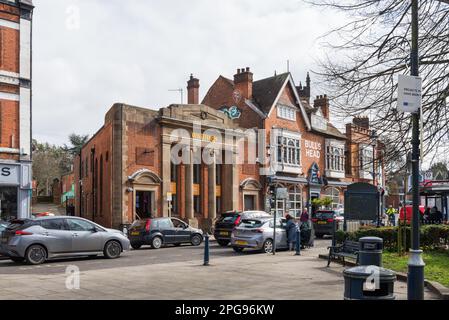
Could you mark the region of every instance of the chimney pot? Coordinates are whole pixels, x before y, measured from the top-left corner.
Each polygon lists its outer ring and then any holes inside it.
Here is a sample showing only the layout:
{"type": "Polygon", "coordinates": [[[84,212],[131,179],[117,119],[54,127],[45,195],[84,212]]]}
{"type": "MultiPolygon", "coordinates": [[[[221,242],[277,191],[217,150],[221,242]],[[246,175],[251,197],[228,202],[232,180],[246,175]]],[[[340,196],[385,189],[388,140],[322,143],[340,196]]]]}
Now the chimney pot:
{"type": "Polygon", "coordinates": [[[187,90],[188,92],[188,104],[199,104],[199,89],[200,87],[199,80],[194,77],[192,73],[188,82],[187,90]]]}
{"type": "Polygon", "coordinates": [[[250,68],[248,66],[246,69],[246,72],[250,72],[250,68]]]}

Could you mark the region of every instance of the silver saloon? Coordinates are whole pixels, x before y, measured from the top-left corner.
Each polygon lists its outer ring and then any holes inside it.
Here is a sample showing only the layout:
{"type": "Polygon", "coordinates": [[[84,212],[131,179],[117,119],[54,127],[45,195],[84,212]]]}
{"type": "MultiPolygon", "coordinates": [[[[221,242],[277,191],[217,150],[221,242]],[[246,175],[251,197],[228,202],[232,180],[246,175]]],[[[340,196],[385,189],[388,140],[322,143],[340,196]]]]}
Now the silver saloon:
{"type": "MultiPolygon", "coordinates": [[[[251,219],[244,219],[238,227],[234,228],[231,237],[231,244],[234,251],[241,252],[245,249],[251,249],[260,250],[261,252],[270,253],[273,251],[274,226],[274,218],[255,218],[251,219]]],[[[276,227],[276,249],[288,249],[286,227],[286,220],[278,217],[276,227]]]]}
{"type": "Polygon", "coordinates": [[[130,250],[130,243],[127,237],[120,231],[106,228],[85,219],[73,217],[45,217],[32,220],[24,219],[20,219],[12,221],[2,234],[0,244],[0,253],[16,262],[25,262],[32,265],[42,264],[47,260],[64,257],[71,257],[84,256],[95,257],[102,254],[105,258],[112,259],[118,258],[122,252],[130,250]]]}

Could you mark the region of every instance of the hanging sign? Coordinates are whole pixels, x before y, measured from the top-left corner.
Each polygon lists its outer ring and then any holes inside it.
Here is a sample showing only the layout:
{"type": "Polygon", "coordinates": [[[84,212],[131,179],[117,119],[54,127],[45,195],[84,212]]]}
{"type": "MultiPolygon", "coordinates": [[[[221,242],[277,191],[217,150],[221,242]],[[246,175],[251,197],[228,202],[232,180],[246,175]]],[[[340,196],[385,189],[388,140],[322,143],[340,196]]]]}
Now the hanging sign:
{"type": "Polygon", "coordinates": [[[419,111],[421,107],[422,103],[422,81],[420,77],[401,75],[399,75],[398,86],[398,103],[397,110],[400,112],[407,112],[414,113],[419,111]]]}

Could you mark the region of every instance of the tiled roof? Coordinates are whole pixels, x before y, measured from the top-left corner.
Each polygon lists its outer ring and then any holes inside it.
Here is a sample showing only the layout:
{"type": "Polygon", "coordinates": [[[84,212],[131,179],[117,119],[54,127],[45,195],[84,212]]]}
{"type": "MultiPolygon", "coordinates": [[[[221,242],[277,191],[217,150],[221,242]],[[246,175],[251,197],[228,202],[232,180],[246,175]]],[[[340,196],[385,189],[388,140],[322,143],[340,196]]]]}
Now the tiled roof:
{"type": "Polygon", "coordinates": [[[263,113],[268,114],[285,82],[289,76],[289,73],[285,73],[279,75],[253,82],[253,98],[256,105],[260,108],[263,113]]]}

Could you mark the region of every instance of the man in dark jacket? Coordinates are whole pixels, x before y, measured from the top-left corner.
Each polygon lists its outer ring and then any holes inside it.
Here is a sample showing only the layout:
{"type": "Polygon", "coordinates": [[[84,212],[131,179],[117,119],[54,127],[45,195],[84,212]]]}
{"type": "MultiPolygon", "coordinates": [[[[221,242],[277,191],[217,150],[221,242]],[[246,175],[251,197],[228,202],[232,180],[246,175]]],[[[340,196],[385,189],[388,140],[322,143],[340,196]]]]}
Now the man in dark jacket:
{"type": "Polygon", "coordinates": [[[287,214],[286,218],[287,222],[286,227],[287,237],[287,241],[289,248],[289,250],[293,250],[295,249],[296,239],[296,234],[298,227],[298,225],[296,223],[294,218],[289,214],[287,214]]]}

